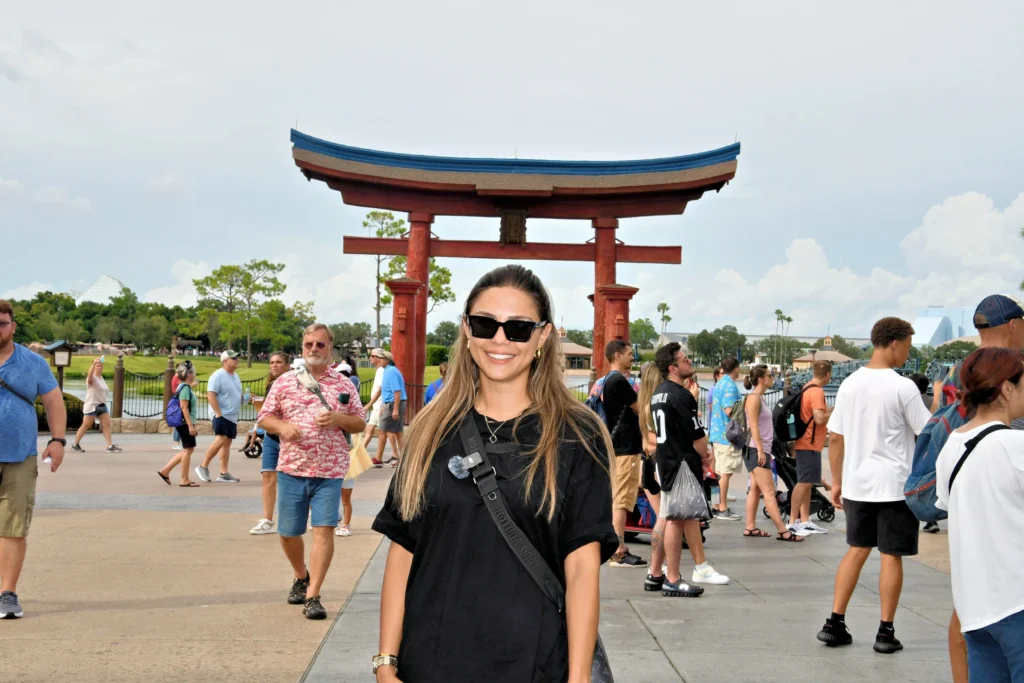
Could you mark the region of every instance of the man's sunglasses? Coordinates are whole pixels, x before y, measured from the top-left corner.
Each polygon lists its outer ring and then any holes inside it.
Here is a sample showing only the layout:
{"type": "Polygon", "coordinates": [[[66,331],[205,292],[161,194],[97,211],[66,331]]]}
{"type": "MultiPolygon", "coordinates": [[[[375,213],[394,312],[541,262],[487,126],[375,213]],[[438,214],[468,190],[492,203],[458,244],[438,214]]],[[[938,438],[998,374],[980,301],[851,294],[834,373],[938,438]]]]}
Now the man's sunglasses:
{"type": "Polygon", "coordinates": [[[496,335],[499,328],[503,328],[506,339],[511,342],[522,343],[529,341],[534,331],[545,326],[546,322],[535,322],[527,320],[509,320],[502,322],[488,316],[468,315],[467,320],[472,336],[481,339],[491,339],[496,335]]]}
{"type": "Polygon", "coordinates": [[[303,342],[303,348],[306,350],[311,350],[315,346],[319,351],[327,347],[327,343],[320,341],[314,342],[303,342]]]}

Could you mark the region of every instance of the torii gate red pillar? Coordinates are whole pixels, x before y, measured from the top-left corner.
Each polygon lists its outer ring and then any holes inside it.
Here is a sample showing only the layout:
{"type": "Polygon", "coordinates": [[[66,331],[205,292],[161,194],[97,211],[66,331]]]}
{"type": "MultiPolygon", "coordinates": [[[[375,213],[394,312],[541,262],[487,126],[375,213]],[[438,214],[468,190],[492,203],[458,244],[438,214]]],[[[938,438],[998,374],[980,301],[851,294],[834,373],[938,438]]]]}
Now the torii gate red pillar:
{"type": "Polygon", "coordinates": [[[629,343],[630,339],[629,314],[629,302],[638,291],[638,288],[616,284],[600,287],[599,293],[605,301],[605,343],[615,338],[629,343]]]}
{"type": "Polygon", "coordinates": [[[414,213],[407,214],[410,226],[406,267],[406,278],[419,282],[424,286],[415,296],[415,302],[414,351],[412,367],[410,373],[405,375],[409,397],[409,406],[412,411],[422,406],[424,377],[426,358],[426,329],[429,292],[429,267],[431,226],[435,217],[428,213],[414,213]]]}
{"type": "Polygon", "coordinates": [[[599,218],[592,221],[595,232],[595,269],[593,355],[592,365],[596,370],[599,377],[605,375],[607,362],[604,353],[605,345],[610,338],[606,336],[606,302],[601,290],[604,287],[615,284],[616,276],[616,241],[615,232],[618,227],[618,220],[614,218],[599,218]]]}
{"type": "Polygon", "coordinates": [[[407,278],[399,278],[385,282],[393,297],[393,316],[391,350],[396,365],[406,380],[408,399],[407,419],[411,419],[419,405],[414,399],[414,392],[420,391],[410,379],[415,373],[417,351],[415,337],[418,319],[416,301],[417,295],[424,287],[423,282],[407,278]]]}

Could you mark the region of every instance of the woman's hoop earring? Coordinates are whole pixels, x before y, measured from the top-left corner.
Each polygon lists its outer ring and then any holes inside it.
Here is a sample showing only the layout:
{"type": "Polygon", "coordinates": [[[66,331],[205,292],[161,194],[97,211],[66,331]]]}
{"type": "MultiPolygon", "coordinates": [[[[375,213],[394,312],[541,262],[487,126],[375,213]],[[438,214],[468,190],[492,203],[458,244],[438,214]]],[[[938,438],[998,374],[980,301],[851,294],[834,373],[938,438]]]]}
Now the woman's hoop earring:
{"type": "Polygon", "coordinates": [[[538,361],[540,359],[542,354],[540,349],[537,349],[535,353],[535,357],[538,361]]]}

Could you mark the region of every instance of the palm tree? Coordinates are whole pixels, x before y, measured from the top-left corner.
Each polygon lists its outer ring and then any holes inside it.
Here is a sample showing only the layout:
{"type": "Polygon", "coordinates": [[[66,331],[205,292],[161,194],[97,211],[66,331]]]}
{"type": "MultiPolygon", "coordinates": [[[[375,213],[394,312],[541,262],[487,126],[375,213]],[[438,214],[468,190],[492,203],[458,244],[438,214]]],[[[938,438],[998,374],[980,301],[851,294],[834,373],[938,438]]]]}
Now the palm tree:
{"type": "Polygon", "coordinates": [[[793,320],[792,317],[786,316],[783,319],[786,325],[785,330],[785,341],[784,362],[787,364],[791,362],[791,354],[789,353],[788,342],[789,328],[793,320]]]}
{"type": "Polygon", "coordinates": [[[657,305],[657,310],[661,315],[662,330],[661,328],[662,335],[664,335],[666,331],[668,322],[671,322],[671,317],[666,314],[670,309],[669,305],[665,302],[662,302],[657,305]]]}
{"type": "Polygon", "coordinates": [[[779,339],[781,323],[784,317],[783,311],[780,308],[775,310],[776,323],[775,338],[773,342],[773,349],[772,360],[774,361],[778,358],[779,352],[779,339]]]}

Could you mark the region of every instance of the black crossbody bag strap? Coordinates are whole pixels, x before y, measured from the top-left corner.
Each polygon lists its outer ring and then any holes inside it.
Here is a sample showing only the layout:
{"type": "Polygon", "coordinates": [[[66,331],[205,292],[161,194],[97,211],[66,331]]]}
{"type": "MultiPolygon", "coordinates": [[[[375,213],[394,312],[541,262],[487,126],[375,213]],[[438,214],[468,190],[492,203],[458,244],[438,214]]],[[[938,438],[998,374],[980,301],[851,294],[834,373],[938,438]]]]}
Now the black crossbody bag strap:
{"type": "Polygon", "coordinates": [[[507,544],[547,598],[553,602],[560,615],[565,612],[565,591],[557,577],[532,543],[512,519],[497,484],[496,473],[488,457],[479,431],[471,413],[461,423],[458,429],[467,460],[465,464],[478,488],[488,511],[507,544]]]}
{"type": "Polygon", "coordinates": [[[966,443],[965,451],[958,461],[951,473],[948,488],[949,493],[951,494],[953,483],[963,465],[970,454],[984,437],[994,432],[1010,428],[1003,424],[997,424],[987,428],[966,443]]]}
{"type": "Polygon", "coordinates": [[[1,387],[7,390],[17,397],[19,398],[29,405],[34,407],[34,403],[26,397],[17,391],[1,378],[0,379],[0,387],[1,387]]]}

